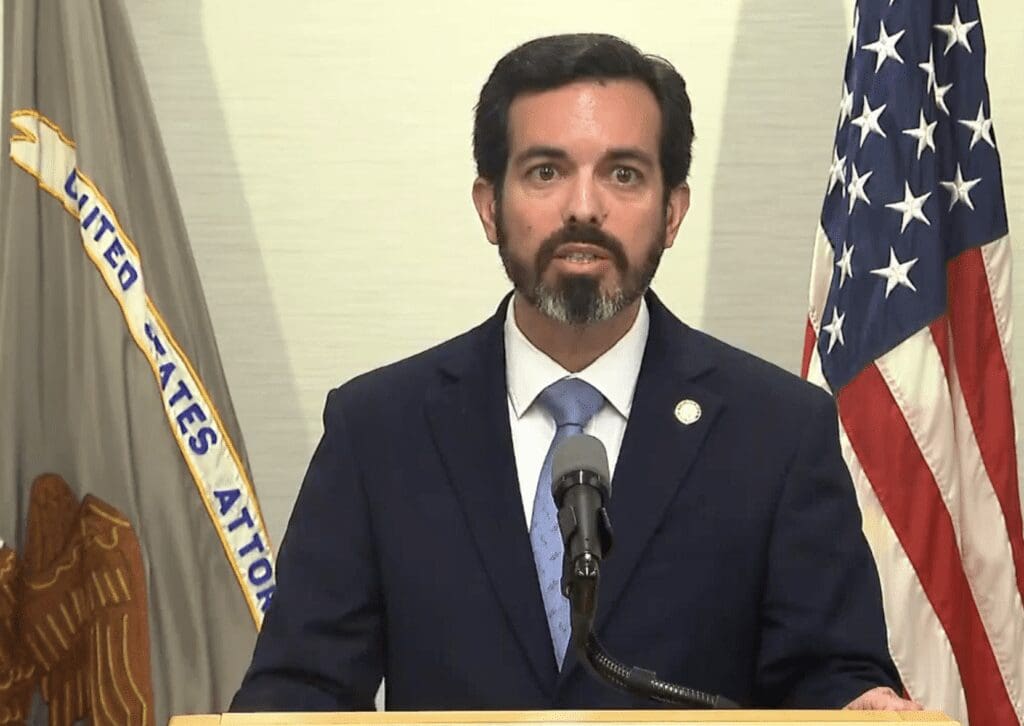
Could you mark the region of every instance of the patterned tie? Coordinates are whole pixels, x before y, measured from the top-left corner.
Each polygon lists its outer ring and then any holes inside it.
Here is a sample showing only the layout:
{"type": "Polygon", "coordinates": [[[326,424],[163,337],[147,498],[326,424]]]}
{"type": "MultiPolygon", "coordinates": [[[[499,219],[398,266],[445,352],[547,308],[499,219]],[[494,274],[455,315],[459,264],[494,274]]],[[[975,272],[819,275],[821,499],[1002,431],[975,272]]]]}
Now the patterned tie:
{"type": "Polygon", "coordinates": [[[530,537],[556,659],[560,671],[570,636],[569,602],[562,594],[560,588],[564,547],[557,521],[557,514],[551,490],[553,452],[559,443],[570,436],[581,434],[587,423],[601,408],[604,402],[602,394],[588,383],[576,378],[558,380],[542,391],[537,399],[540,404],[554,419],[557,429],[542,466],[534,502],[530,530],[530,537]]]}

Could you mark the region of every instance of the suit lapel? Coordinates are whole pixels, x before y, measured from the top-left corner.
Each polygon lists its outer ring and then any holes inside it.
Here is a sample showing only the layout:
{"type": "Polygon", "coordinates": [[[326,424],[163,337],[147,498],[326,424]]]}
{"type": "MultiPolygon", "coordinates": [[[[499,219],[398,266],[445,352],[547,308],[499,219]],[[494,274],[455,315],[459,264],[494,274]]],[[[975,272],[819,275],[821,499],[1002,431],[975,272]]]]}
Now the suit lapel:
{"type": "MultiPolygon", "coordinates": [[[[664,308],[653,293],[647,294],[651,326],[626,430],[615,469],[608,511],[614,535],[613,547],[602,570],[595,632],[599,633],[607,621],[669,505],[685,478],[723,404],[719,396],[701,387],[696,379],[713,367],[713,360],[695,335],[664,308]],[[684,423],[676,416],[676,408],[682,401],[691,401],[700,406],[700,417],[690,423],[684,423]]],[[[565,681],[579,664],[574,653],[569,653],[560,675],[559,684],[565,681]]],[[[687,404],[688,419],[693,419],[694,406],[687,404]]]]}
{"type": "Polygon", "coordinates": [[[505,300],[494,317],[463,338],[464,344],[442,367],[443,382],[427,396],[427,413],[435,440],[484,565],[505,614],[543,689],[551,694],[556,676],[556,667],[525,521],[512,444],[507,403],[503,328],[505,300]]]}

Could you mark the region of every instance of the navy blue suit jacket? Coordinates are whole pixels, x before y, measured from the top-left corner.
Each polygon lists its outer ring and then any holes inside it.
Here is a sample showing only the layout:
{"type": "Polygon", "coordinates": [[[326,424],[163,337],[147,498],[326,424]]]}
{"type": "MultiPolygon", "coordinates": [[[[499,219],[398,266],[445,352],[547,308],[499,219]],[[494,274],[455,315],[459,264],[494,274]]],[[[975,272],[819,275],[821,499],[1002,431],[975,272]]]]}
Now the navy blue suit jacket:
{"type": "MultiPolygon", "coordinates": [[[[381,677],[385,677],[388,709],[511,709],[651,707],[594,680],[571,652],[561,672],[556,669],[521,502],[507,408],[503,330],[504,302],[494,317],[465,334],[414,357],[358,377],[330,393],[324,415],[325,432],[311,462],[279,553],[277,589],[232,711],[369,709],[381,677]]],[[[722,695],[750,707],[839,707],[876,685],[899,686],[887,649],[877,572],[861,529],[854,490],[839,450],[835,409],[828,394],[771,365],[683,325],[649,292],[650,333],[613,482],[609,512],[616,540],[603,568],[596,627],[600,640],[618,660],[655,670],[662,679],[722,695]],[[684,398],[699,402],[703,416],[690,426],[678,422],[673,411],[684,398]]]]}

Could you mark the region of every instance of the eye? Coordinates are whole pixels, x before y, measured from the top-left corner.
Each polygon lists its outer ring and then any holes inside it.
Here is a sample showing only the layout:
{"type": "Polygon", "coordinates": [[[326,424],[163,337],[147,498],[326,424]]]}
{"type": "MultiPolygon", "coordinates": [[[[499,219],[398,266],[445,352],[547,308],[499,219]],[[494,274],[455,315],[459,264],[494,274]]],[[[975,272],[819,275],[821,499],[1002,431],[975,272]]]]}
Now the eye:
{"type": "Polygon", "coordinates": [[[528,177],[533,180],[541,182],[551,182],[557,175],[557,171],[553,165],[549,164],[543,164],[531,168],[528,172],[528,177]]]}
{"type": "Polygon", "coordinates": [[[615,181],[620,184],[628,186],[636,184],[640,181],[641,177],[640,173],[636,170],[630,167],[619,166],[615,168],[613,174],[615,181]]]}

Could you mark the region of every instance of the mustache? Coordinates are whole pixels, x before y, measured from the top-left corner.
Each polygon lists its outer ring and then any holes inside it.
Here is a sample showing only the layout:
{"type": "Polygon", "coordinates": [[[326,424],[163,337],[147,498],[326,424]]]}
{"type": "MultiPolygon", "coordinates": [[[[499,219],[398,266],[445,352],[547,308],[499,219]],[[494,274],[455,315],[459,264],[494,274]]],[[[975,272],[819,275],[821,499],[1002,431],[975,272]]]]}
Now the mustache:
{"type": "Polygon", "coordinates": [[[628,263],[623,244],[615,237],[605,232],[593,224],[576,224],[563,227],[550,235],[542,241],[536,259],[537,273],[540,274],[554,260],[558,247],[571,242],[587,243],[600,248],[609,254],[610,258],[620,272],[625,272],[628,267],[628,263]]]}

